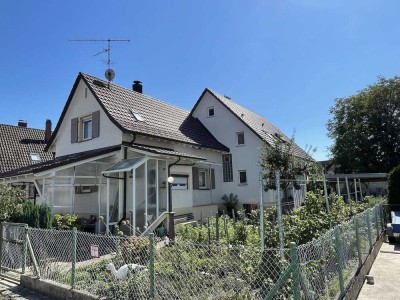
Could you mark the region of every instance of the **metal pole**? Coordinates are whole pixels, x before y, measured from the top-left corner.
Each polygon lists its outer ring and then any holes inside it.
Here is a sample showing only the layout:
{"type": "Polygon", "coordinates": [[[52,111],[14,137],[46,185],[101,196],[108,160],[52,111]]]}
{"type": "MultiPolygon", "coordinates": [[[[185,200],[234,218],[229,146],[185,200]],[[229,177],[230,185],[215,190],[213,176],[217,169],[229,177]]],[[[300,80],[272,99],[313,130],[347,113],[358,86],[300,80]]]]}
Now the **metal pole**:
{"type": "Polygon", "coordinates": [[[149,262],[150,290],[150,297],[153,298],[155,297],[155,269],[154,265],[155,259],[155,252],[154,237],[154,233],[150,233],[149,235],[150,247],[150,254],[149,252],[150,258],[149,262]]]}
{"type": "Polygon", "coordinates": [[[352,213],[352,209],[351,200],[349,187],[348,180],[347,176],[345,177],[346,185],[347,192],[349,207],[350,205],[350,214],[352,213]]]}
{"type": "Polygon", "coordinates": [[[366,213],[367,232],[368,236],[369,244],[369,250],[371,250],[373,245],[371,233],[371,227],[369,214],[369,210],[367,210],[366,213]]]}
{"type": "Polygon", "coordinates": [[[357,181],[354,177],[354,184],[355,194],[355,198],[356,204],[358,202],[357,187],[357,181]]]}
{"type": "Polygon", "coordinates": [[[338,196],[341,196],[340,185],[339,177],[337,177],[337,188],[338,196]]]}
{"type": "Polygon", "coordinates": [[[72,289],[75,289],[76,281],[76,265],[77,239],[77,229],[75,226],[72,230],[72,259],[71,278],[71,285],[72,289]]]}
{"type": "Polygon", "coordinates": [[[344,284],[343,271],[344,263],[343,265],[342,249],[340,239],[339,227],[337,226],[334,231],[335,236],[335,240],[336,256],[338,263],[338,268],[339,282],[341,294],[343,294],[344,290],[344,284]]]}
{"type": "Polygon", "coordinates": [[[362,265],[362,260],[361,247],[361,243],[360,239],[359,230],[358,216],[355,216],[354,219],[354,225],[356,233],[356,237],[357,251],[358,255],[359,267],[363,266],[362,265]]]}
{"type": "Polygon", "coordinates": [[[379,219],[378,215],[377,206],[374,207],[375,217],[375,222],[377,234],[377,236],[376,241],[379,237],[380,231],[380,227],[378,223],[378,217],[379,219]]]}
{"type": "Polygon", "coordinates": [[[283,252],[284,246],[283,235],[282,216],[281,200],[280,191],[280,172],[279,170],[275,172],[276,176],[276,181],[277,197],[277,201],[278,219],[279,239],[280,249],[280,253],[281,259],[284,259],[284,250],[283,252]]]}
{"type": "Polygon", "coordinates": [[[3,231],[4,227],[2,223],[0,225],[0,276],[2,273],[2,267],[1,269],[2,265],[3,251],[3,231]]]}
{"type": "Polygon", "coordinates": [[[28,230],[28,226],[26,223],[24,226],[24,231],[23,248],[23,257],[22,255],[23,261],[22,270],[22,274],[25,274],[26,267],[27,253],[27,247],[28,249],[27,242],[28,230]]]}
{"type": "Polygon", "coordinates": [[[260,177],[260,245],[261,251],[263,251],[265,246],[264,243],[265,243],[264,238],[264,210],[263,191],[263,176],[262,172],[259,173],[260,177]]]}
{"type": "Polygon", "coordinates": [[[361,183],[361,179],[359,179],[359,183],[360,193],[360,198],[362,202],[364,201],[363,196],[361,183]]]}
{"type": "Polygon", "coordinates": [[[323,179],[324,190],[324,194],[326,205],[327,212],[330,213],[330,210],[328,197],[327,190],[326,180],[325,173],[323,179]]]}
{"type": "Polygon", "coordinates": [[[299,300],[301,299],[301,295],[300,274],[300,266],[298,258],[298,251],[295,243],[291,241],[290,245],[290,249],[291,267],[292,271],[293,287],[293,292],[294,298],[295,300],[299,300]]]}

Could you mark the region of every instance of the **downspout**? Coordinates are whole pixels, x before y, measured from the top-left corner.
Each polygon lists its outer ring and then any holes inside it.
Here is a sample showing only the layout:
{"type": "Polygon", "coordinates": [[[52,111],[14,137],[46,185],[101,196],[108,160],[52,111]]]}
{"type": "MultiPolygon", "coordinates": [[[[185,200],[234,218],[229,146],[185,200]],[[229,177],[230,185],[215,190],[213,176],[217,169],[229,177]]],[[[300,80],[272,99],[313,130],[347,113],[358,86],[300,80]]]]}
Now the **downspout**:
{"type": "MultiPolygon", "coordinates": [[[[126,215],[127,199],[127,172],[124,172],[123,181],[123,219],[126,219],[126,215]]],[[[123,159],[127,159],[127,147],[124,147],[123,158],[123,159]]],[[[136,139],[136,136],[135,137],[136,139]]]]}

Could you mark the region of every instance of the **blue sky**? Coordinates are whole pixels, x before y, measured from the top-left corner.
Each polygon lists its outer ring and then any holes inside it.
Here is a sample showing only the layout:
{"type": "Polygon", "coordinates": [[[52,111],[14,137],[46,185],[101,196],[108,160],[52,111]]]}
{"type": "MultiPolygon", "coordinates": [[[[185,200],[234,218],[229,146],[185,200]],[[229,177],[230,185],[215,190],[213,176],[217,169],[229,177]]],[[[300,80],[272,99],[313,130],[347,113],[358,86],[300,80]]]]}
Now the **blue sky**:
{"type": "Polygon", "coordinates": [[[105,39],[110,38],[131,39],[131,43],[114,43],[112,49],[113,68],[116,73],[115,83],[129,88],[136,79],[143,81],[144,93],[190,110],[205,87],[229,96],[237,102],[262,115],[290,136],[294,130],[297,143],[301,146],[311,145],[317,147],[316,159],[327,159],[327,148],[332,142],[327,138],[326,123],[329,118],[329,109],[334,103],[335,98],[350,96],[382,76],[391,77],[399,74],[400,48],[398,13],[400,9],[400,2],[376,0],[333,1],[323,0],[270,0],[238,1],[234,0],[168,1],[71,1],[22,1],[0,0],[0,18],[2,74],[0,82],[0,123],[16,125],[19,119],[26,119],[30,127],[43,128],[47,117],[56,123],[79,71],[103,78],[106,55],[92,56],[105,48],[106,44],[90,42],[86,43],[69,42],[70,39],[105,39]]]}

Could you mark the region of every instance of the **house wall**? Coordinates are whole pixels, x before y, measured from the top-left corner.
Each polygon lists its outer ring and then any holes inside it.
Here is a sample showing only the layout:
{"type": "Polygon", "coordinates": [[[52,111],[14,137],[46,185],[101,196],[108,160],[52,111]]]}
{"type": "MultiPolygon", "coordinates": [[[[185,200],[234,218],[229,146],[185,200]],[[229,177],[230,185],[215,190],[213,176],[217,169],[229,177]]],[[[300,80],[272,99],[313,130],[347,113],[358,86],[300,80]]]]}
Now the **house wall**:
{"type": "MultiPolygon", "coordinates": [[[[238,195],[240,203],[260,203],[260,184],[259,175],[262,169],[259,165],[260,149],[263,143],[259,137],[255,134],[242,122],[213,96],[207,91],[193,113],[193,116],[199,119],[203,124],[221,143],[230,148],[232,156],[233,182],[222,182],[222,194],[228,194],[232,193],[238,195]],[[243,185],[239,184],[239,170],[246,170],[247,174],[247,184],[243,185]],[[237,145],[236,132],[244,132],[245,141],[245,145],[237,145]],[[208,107],[214,107],[214,117],[208,117],[208,107]]],[[[264,201],[267,205],[275,201],[272,193],[264,192],[264,201]]],[[[221,181],[223,181],[222,172],[219,176],[221,181]]]]}
{"type": "Polygon", "coordinates": [[[57,157],[73,153],[81,152],[120,144],[122,141],[122,131],[112,123],[90,91],[87,87],[85,83],[81,80],[74,94],[68,110],[64,117],[56,138],[50,151],[56,152],[56,157],[57,157]],[[100,137],[89,140],[76,143],[71,143],[71,119],[84,116],[96,111],[100,111],[100,137]],[[87,88],[87,97],[85,97],[85,91],[87,88]]]}

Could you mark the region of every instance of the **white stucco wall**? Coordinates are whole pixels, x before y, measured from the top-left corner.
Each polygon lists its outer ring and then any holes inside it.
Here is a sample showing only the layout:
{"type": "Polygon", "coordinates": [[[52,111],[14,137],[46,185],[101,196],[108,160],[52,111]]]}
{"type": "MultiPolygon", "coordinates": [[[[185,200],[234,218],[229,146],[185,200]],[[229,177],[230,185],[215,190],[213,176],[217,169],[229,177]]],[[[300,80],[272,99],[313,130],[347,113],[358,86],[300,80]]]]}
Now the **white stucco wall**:
{"type": "MultiPolygon", "coordinates": [[[[262,142],[260,138],[256,135],[242,122],[223,105],[209,93],[207,92],[202,99],[193,114],[193,116],[199,119],[204,125],[221,143],[230,148],[232,156],[233,182],[223,182],[222,185],[224,194],[228,194],[232,193],[238,195],[240,203],[260,203],[260,187],[259,174],[262,169],[259,165],[260,149],[262,142]],[[239,185],[239,170],[246,170],[247,176],[247,185],[239,185]],[[244,132],[245,141],[245,145],[237,145],[236,132],[244,132]],[[214,107],[214,117],[208,117],[208,107],[214,107]]],[[[269,193],[264,193],[264,201],[274,201],[273,197],[268,197],[269,193]]],[[[220,177],[222,182],[222,171],[220,177]]]]}
{"type": "Polygon", "coordinates": [[[67,112],[64,117],[64,118],[52,147],[50,150],[56,153],[56,157],[74,153],[96,149],[119,144],[122,142],[122,132],[112,123],[90,91],[91,90],[87,89],[87,98],[85,95],[86,84],[81,80],[76,90],[67,112]],[[98,110],[100,111],[100,134],[98,138],[76,143],[71,143],[71,119],[84,116],[98,110]]]}

